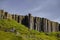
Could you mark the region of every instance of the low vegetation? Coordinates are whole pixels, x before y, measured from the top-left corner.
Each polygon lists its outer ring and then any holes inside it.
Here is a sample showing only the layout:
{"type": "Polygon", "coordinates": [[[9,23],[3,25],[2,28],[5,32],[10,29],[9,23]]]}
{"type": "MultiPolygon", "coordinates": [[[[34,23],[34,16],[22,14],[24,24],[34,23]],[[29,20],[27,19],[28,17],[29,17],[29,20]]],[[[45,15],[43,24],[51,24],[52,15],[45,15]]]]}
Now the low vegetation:
{"type": "Polygon", "coordinates": [[[18,23],[14,20],[6,19],[0,19],[0,40],[60,40],[60,32],[56,32],[48,33],[39,32],[35,30],[31,30],[26,27],[23,25],[18,23]]]}

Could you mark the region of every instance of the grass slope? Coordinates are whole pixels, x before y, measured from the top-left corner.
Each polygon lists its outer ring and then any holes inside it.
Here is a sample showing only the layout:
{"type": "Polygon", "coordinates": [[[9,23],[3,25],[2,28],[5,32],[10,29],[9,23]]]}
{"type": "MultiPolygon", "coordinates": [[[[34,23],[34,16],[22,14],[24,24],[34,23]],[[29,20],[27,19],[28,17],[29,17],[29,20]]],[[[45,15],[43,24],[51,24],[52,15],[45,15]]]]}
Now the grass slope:
{"type": "Polygon", "coordinates": [[[57,32],[53,33],[50,33],[46,34],[48,33],[39,32],[35,30],[30,30],[26,27],[24,25],[20,24],[13,20],[7,19],[0,19],[0,40],[60,40],[60,37],[56,35],[59,34],[60,34],[60,32],[55,33],[57,32]],[[6,32],[5,29],[8,30],[12,27],[15,28],[17,32],[16,33],[14,32],[9,32],[11,31],[6,32]]]}

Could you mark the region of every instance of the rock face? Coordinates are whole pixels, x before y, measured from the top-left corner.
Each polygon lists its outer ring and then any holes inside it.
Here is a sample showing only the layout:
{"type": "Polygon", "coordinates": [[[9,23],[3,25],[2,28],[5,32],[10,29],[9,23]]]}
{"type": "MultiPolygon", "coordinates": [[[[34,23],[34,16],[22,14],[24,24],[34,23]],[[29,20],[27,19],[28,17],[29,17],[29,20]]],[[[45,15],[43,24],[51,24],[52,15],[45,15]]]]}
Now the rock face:
{"type": "Polygon", "coordinates": [[[41,31],[41,18],[37,17],[34,17],[34,29],[38,31],[41,31]]]}
{"type": "Polygon", "coordinates": [[[0,19],[13,19],[17,21],[17,22],[26,26],[30,29],[32,30],[36,30],[42,32],[40,31],[45,32],[56,32],[60,31],[60,24],[58,22],[54,22],[47,19],[46,18],[34,17],[29,13],[29,14],[24,16],[22,15],[10,14],[8,12],[4,12],[4,10],[0,10],[0,19]]]}

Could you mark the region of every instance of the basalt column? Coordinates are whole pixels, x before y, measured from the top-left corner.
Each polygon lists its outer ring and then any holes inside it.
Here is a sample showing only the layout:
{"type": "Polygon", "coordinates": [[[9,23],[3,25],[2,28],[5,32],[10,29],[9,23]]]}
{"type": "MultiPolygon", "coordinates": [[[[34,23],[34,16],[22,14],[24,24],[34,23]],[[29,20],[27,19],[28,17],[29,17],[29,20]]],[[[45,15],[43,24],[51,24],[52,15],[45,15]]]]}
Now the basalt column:
{"type": "Polygon", "coordinates": [[[3,19],[4,17],[4,10],[0,10],[0,19],[3,19]]]}
{"type": "Polygon", "coordinates": [[[41,21],[39,17],[35,17],[34,20],[34,29],[38,31],[41,31],[41,27],[40,29],[41,25],[41,23],[40,25],[41,21]]]}
{"type": "Polygon", "coordinates": [[[55,22],[55,31],[58,32],[59,30],[59,23],[57,22],[55,22]]]}
{"type": "Polygon", "coordinates": [[[18,23],[18,15],[15,15],[15,19],[18,23]]]}
{"type": "Polygon", "coordinates": [[[22,16],[18,15],[18,23],[22,24],[21,23],[21,17],[22,16]]]}
{"type": "Polygon", "coordinates": [[[26,14],[23,20],[25,22],[23,22],[26,27],[30,26],[29,25],[28,20],[28,16],[26,14]]]}
{"type": "Polygon", "coordinates": [[[23,24],[25,23],[23,23],[24,19],[24,16],[19,15],[18,18],[18,23],[23,24]]]}
{"type": "Polygon", "coordinates": [[[55,22],[52,22],[52,32],[56,32],[56,27],[57,27],[55,22]]]}
{"type": "Polygon", "coordinates": [[[15,16],[13,13],[12,18],[13,19],[18,22],[18,15],[15,14],[15,16]]]}
{"type": "Polygon", "coordinates": [[[27,19],[28,23],[28,28],[33,29],[34,29],[34,18],[35,17],[31,16],[31,14],[28,15],[28,21],[27,19]]]}
{"type": "Polygon", "coordinates": [[[47,30],[47,19],[43,18],[42,17],[42,21],[41,24],[42,22],[41,27],[41,31],[46,32],[47,32],[48,28],[47,30]]]}
{"type": "Polygon", "coordinates": [[[12,19],[12,15],[10,14],[8,14],[8,19],[12,19]]]}
{"type": "Polygon", "coordinates": [[[47,32],[51,32],[51,21],[50,20],[46,20],[48,21],[47,24],[47,32]]]}
{"type": "Polygon", "coordinates": [[[15,16],[16,15],[12,14],[12,19],[16,20],[15,19],[15,16]]]}
{"type": "Polygon", "coordinates": [[[4,15],[4,19],[8,19],[8,12],[5,12],[4,15]]]}
{"type": "Polygon", "coordinates": [[[59,32],[60,30],[60,23],[59,25],[59,32]]]}
{"type": "Polygon", "coordinates": [[[21,16],[21,23],[26,26],[25,24],[26,24],[25,16],[21,16]]]}

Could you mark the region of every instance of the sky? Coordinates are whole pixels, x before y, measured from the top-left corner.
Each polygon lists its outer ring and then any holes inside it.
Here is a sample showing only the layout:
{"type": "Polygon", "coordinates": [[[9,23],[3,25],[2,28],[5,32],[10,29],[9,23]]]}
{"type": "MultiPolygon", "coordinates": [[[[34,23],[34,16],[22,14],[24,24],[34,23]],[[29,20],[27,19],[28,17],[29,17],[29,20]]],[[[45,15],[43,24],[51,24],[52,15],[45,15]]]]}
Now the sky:
{"type": "Polygon", "coordinates": [[[33,14],[32,15],[32,16],[43,17],[49,19],[53,21],[59,22],[60,24],[60,0],[0,0],[0,9],[2,9],[12,14],[26,15],[29,13],[33,14]]]}

